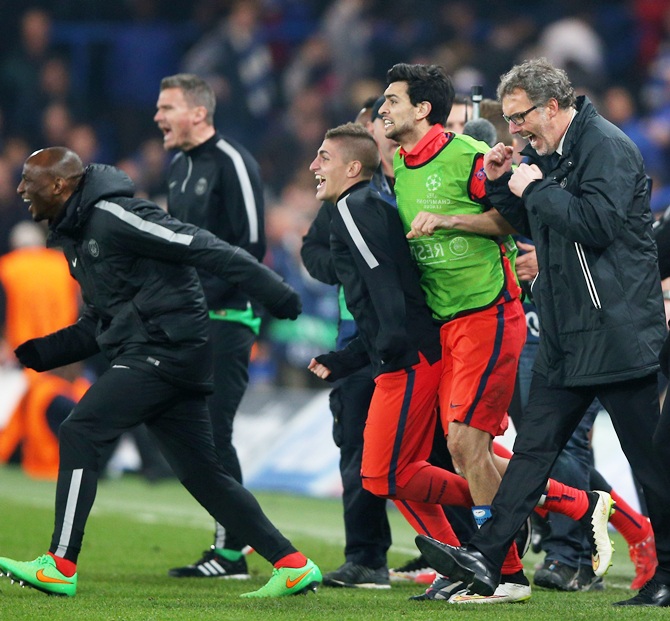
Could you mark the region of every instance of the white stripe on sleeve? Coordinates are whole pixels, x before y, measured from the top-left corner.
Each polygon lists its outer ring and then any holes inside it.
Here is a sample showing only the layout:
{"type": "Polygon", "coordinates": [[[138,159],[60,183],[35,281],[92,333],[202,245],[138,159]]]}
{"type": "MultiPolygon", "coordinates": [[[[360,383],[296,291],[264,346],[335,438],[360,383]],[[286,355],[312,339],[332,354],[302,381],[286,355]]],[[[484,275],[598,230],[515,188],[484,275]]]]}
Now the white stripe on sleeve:
{"type": "Polygon", "coordinates": [[[351,214],[345,197],[336,203],[338,210],[343,220],[347,230],[357,248],[368,265],[372,269],[380,265],[365,241],[360,231],[356,225],[351,214]]]}
{"type": "Polygon", "coordinates": [[[124,209],[120,205],[104,200],[102,200],[95,204],[95,207],[111,214],[142,232],[161,238],[173,243],[181,244],[186,246],[190,245],[193,239],[193,235],[176,233],[168,228],[156,223],[147,221],[133,213],[124,209]]]}
{"type": "Polygon", "coordinates": [[[256,202],[247,168],[241,155],[231,144],[221,138],[217,143],[217,147],[225,153],[232,159],[241,188],[249,225],[249,242],[254,243],[259,242],[259,229],[258,216],[256,208],[256,202]]]}

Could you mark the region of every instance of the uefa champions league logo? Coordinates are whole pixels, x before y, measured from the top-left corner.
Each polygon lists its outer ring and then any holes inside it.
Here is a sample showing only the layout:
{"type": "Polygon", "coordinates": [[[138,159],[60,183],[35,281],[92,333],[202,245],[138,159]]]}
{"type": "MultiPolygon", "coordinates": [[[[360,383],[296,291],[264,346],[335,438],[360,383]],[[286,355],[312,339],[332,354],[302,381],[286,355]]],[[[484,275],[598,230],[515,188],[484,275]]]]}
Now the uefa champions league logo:
{"type": "Polygon", "coordinates": [[[469,246],[468,242],[465,238],[458,236],[460,237],[456,237],[449,242],[449,248],[451,252],[455,255],[460,256],[466,254],[468,250],[469,246]]]}
{"type": "Polygon", "coordinates": [[[432,174],[427,177],[426,183],[426,189],[430,192],[436,192],[441,186],[441,180],[438,174],[432,174]]]}

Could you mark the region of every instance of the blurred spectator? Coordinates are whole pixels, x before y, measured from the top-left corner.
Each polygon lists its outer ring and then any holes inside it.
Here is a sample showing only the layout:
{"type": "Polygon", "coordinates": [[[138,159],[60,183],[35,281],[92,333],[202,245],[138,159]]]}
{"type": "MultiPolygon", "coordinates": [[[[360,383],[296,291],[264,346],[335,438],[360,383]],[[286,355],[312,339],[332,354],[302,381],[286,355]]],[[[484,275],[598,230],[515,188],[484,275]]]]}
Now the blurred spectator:
{"type": "MultiPolygon", "coordinates": [[[[260,0],[234,0],[229,14],[211,31],[205,34],[185,55],[182,65],[183,71],[196,74],[206,79],[213,87],[217,100],[215,124],[224,133],[236,139],[254,152],[276,104],[276,90],[271,51],[263,36],[260,0]]],[[[174,72],[164,71],[163,76],[174,72]]]]}
{"type": "Polygon", "coordinates": [[[270,319],[263,324],[261,349],[269,342],[271,346],[272,366],[278,372],[275,381],[280,385],[320,387],[319,381],[306,368],[312,357],[325,350],[333,349],[335,345],[339,312],[336,287],[323,284],[310,276],[303,265],[300,255],[302,240],[315,216],[320,204],[315,198],[315,184],[313,174],[306,167],[303,175],[298,175],[286,186],[277,202],[269,204],[266,213],[266,234],[268,246],[265,262],[298,291],[302,299],[303,311],[295,322],[283,322],[270,319]]]}
{"type": "Polygon", "coordinates": [[[595,30],[590,22],[591,14],[585,10],[580,15],[568,16],[548,24],[541,33],[536,51],[537,55],[546,57],[550,63],[567,71],[573,84],[576,88],[585,87],[599,91],[606,80],[605,52],[601,37],[595,30]]]}
{"type": "Polygon", "coordinates": [[[16,193],[16,188],[19,182],[18,175],[16,175],[10,162],[6,157],[0,157],[0,255],[4,255],[10,251],[10,236],[11,232],[18,223],[24,221],[30,221],[31,217],[28,211],[27,207],[16,193]]]}
{"type": "Polygon", "coordinates": [[[450,112],[444,127],[446,131],[462,134],[464,125],[472,118],[472,106],[469,98],[462,95],[456,95],[450,112]]]}
{"type": "Polygon", "coordinates": [[[627,88],[620,86],[612,86],[605,90],[602,96],[602,105],[601,114],[625,132],[635,143],[642,153],[648,174],[661,178],[666,177],[667,159],[664,149],[670,142],[670,125],[663,126],[659,122],[655,123],[648,118],[643,118],[638,114],[636,104],[632,94],[627,88]]]}
{"type": "Polygon", "coordinates": [[[157,0],[130,0],[127,4],[131,12],[130,19],[120,28],[114,30],[114,36],[110,38],[105,59],[104,97],[100,102],[113,120],[116,130],[117,156],[126,157],[136,149],[139,142],[154,135],[155,129],[151,121],[155,107],[155,91],[162,77],[176,72],[186,45],[191,39],[191,30],[187,24],[170,22],[166,19],[162,4],[157,0]]]}
{"type": "MultiPolygon", "coordinates": [[[[75,322],[79,314],[79,287],[69,274],[68,265],[60,251],[45,248],[46,231],[41,225],[26,221],[13,226],[10,237],[11,251],[0,258],[0,283],[3,338],[10,352],[26,340],[45,335],[75,322]]],[[[7,462],[19,453],[24,467],[29,475],[55,479],[58,466],[58,450],[57,429],[88,386],[88,382],[71,383],[81,374],[79,365],[76,374],[68,381],[61,379],[56,372],[40,374],[28,369],[24,370],[27,382],[27,392],[12,414],[0,437],[0,462],[7,462]]]]}
{"type": "Polygon", "coordinates": [[[333,95],[337,86],[336,78],[333,69],[333,59],[330,46],[319,32],[306,39],[298,49],[283,74],[283,93],[287,100],[292,100],[305,89],[314,87],[325,99],[333,95]]]}
{"type": "Polygon", "coordinates": [[[110,155],[106,153],[101,144],[93,126],[87,123],[80,123],[71,127],[66,137],[65,144],[59,146],[65,146],[76,152],[84,163],[86,165],[93,163],[102,163],[111,164],[110,155]]]}
{"type": "Polygon", "coordinates": [[[26,391],[11,415],[7,425],[0,434],[0,463],[18,461],[27,475],[37,478],[56,480],[59,460],[58,429],[75,405],[79,401],[90,385],[90,381],[83,376],[81,363],[77,363],[49,371],[33,375],[28,383],[26,391]]]}
{"type": "MultiPolygon", "coordinates": [[[[347,116],[346,106],[347,102],[343,96],[347,87],[355,80],[368,75],[371,67],[370,44],[372,32],[369,10],[373,4],[372,0],[334,0],[324,12],[321,22],[321,32],[330,47],[336,84],[335,94],[333,104],[334,108],[343,118],[347,116]]],[[[355,111],[349,114],[348,118],[354,115],[355,111]]]]}
{"type": "Polygon", "coordinates": [[[513,138],[508,129],[508,124],[503,117],[502,104],[496,100],[485,98],[480,103],[480,117],[487,120],[492,123],[496,131],[497,141],[503,142],[505,145],[512,146],[513,142],[513,138]]]}
{"type": "Polygon", "coordinates": [[[633,0],[637,28],[638,54],[641,67],[646,69],[658,54],[660,43],[665,34],[664,30],[667,23],[667,18],[670,11],[670,0],[633,0]]]}
{"type": "Polygon", "coordinates": [[[13,132],[21,133],[30,139],[35,138],[35,119],[40,117],[40,102],[36,94],[40,92],[40,73],[52,50],[50,45],[51,25],[50,15],[45,10],[34,8],[26,11],[21,17],[19,34],[20,38],[19,46],[6,57],[0,66],[0,103],[6,116],[7,123],[13,132]]]}
{"type": "Polygon", "coordinates": [[[4,304],[0,310],[2,314],[3,337],[12,350],[27,340],[48,334],[75,322],[79,314],[79,287],[69,273],[67,262],[60,251],[45,248],[46,232],[45,227],[31,221],[15,224],[10,233],[10,252],[0,257],[0,290],[3,294],[4,304]]]}
{"type": "Polygon", "coordinates": [[[69,64],[61,57],[57,56],[50,56],[42,65],[39,76],[39,98],[40,108],[43,109],[51,103],[58,102],[68,106],[76,115],[81,116],[82,112],[78,104],[78,100],[71,88],[71,80],[69,64]]]}
{"type": "Polygon", "coordinates": [[[295,96],[284,113],[278,111],[273,124],[259,148],[258,159],[266,186],[273,194],[279,195],[296,173],[300,174],[308,170],[313,154],[319,146],[331,120],[325,107],[323,98],[317,89],[313,87],[302,91],[295,96]]]}
{"type": "Polygon", "coordinates": [[[118,161],[115,165],[126,173],[132,180],[136,188],[135,195],[148,198],[163,208],[167,210],[167,171],[171,156],[164,150],[161,138],[151,138],[143,141],[135,152],[126,158],[118,161]]]}
{"type": "Polygon", "coordinates": [[[18,184],[22,170],[23,163],[32,150],[31,146],[24,137],[17,135],[10,135],[5,138],[4,145],[3,156],[7,161],[10,167],[13,177],[17,182],[13,185],[14,191],[18,184]]]}
{"type": "Polygon", "coordinates": [[[73,125],[73,120],[71,112],[66,103],[59,101],[54,101],[46,106],[43,111],[41,117],[41,134],[38,143],[44,147],[53,146],[61,146],[65,144],[73,125]]]}

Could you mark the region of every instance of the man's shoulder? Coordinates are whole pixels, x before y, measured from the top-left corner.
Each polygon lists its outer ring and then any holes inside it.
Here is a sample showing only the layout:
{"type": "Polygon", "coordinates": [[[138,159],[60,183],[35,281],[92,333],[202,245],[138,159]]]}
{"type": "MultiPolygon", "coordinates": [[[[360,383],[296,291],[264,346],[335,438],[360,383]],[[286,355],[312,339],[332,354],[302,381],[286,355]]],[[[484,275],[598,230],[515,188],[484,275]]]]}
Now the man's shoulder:
{"type": "Polygon", "coordinates": [[[246,162],[252,162],[256,163],[256,159],[248,149],[243,144],[236,140],[227,136],[221,134],[217,134],[212,145],[212,150],[216,152],[219,156],[231,159],[240,158],[240,157],[246,162]]]}
{"type": "Polygon", "coordinates": [[[353,188],[348,194],[337,202],[338,206],[343,200],[350,208],[363,209],[368,208],[377,204],[384,206],[388,206],[388,204],[382,199],[377,190],[368,183],[366,185],[353,188]]]}
{"type": "Polygon", "coordinates": [[[452,138],[445,143],[445,147],[441,153],[446,157],[455,157],[463,155],[470,157],[481,154],[485,154],[491,148],[486,143],[464,134],[453,133],[452,138]]]}

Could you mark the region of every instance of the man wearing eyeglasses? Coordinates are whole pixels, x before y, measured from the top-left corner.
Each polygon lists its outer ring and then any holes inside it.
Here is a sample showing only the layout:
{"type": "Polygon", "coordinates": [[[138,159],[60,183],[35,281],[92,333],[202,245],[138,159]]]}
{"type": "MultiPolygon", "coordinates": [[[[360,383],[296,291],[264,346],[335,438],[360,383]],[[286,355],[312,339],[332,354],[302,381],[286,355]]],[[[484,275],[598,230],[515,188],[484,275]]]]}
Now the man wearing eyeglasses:
{"type": "MultiPolygon", "coordinates": [[[[657,571],[635,597],[616,604],[630,606],[670,606],[670,484],[661,457],[668,447],[653,437],[659,418],[657,371],[659,350],[664,336],[664,312],[644,164],[636,145],[617,128],[599,115],[587,97],[577,97],[565,72],[538,58],[514,67],[502,79],[497,91],[510,131],[530,142],[522,153],[529,160],[512,171],[512,148],[497,144],[485,157],[487,195],[498,211],[520,232],[534,238],[540,270],[532,288],[542,327],[524,423],[516,440],[514,454],[491,509],[493,515],[464,548],[451,547],[420,537],[417,544],[434,568],[470,585],[473,592],[491,594],[499,581],[502,562],[515,533],[539,497],[552,465],[593,399],[597,396],[612,418],[623,449],[643,490],[656,537],[657,571]]],[[[610,561],[595,552],[592,564],[597,575],[604,574],[610,561]]]]}

